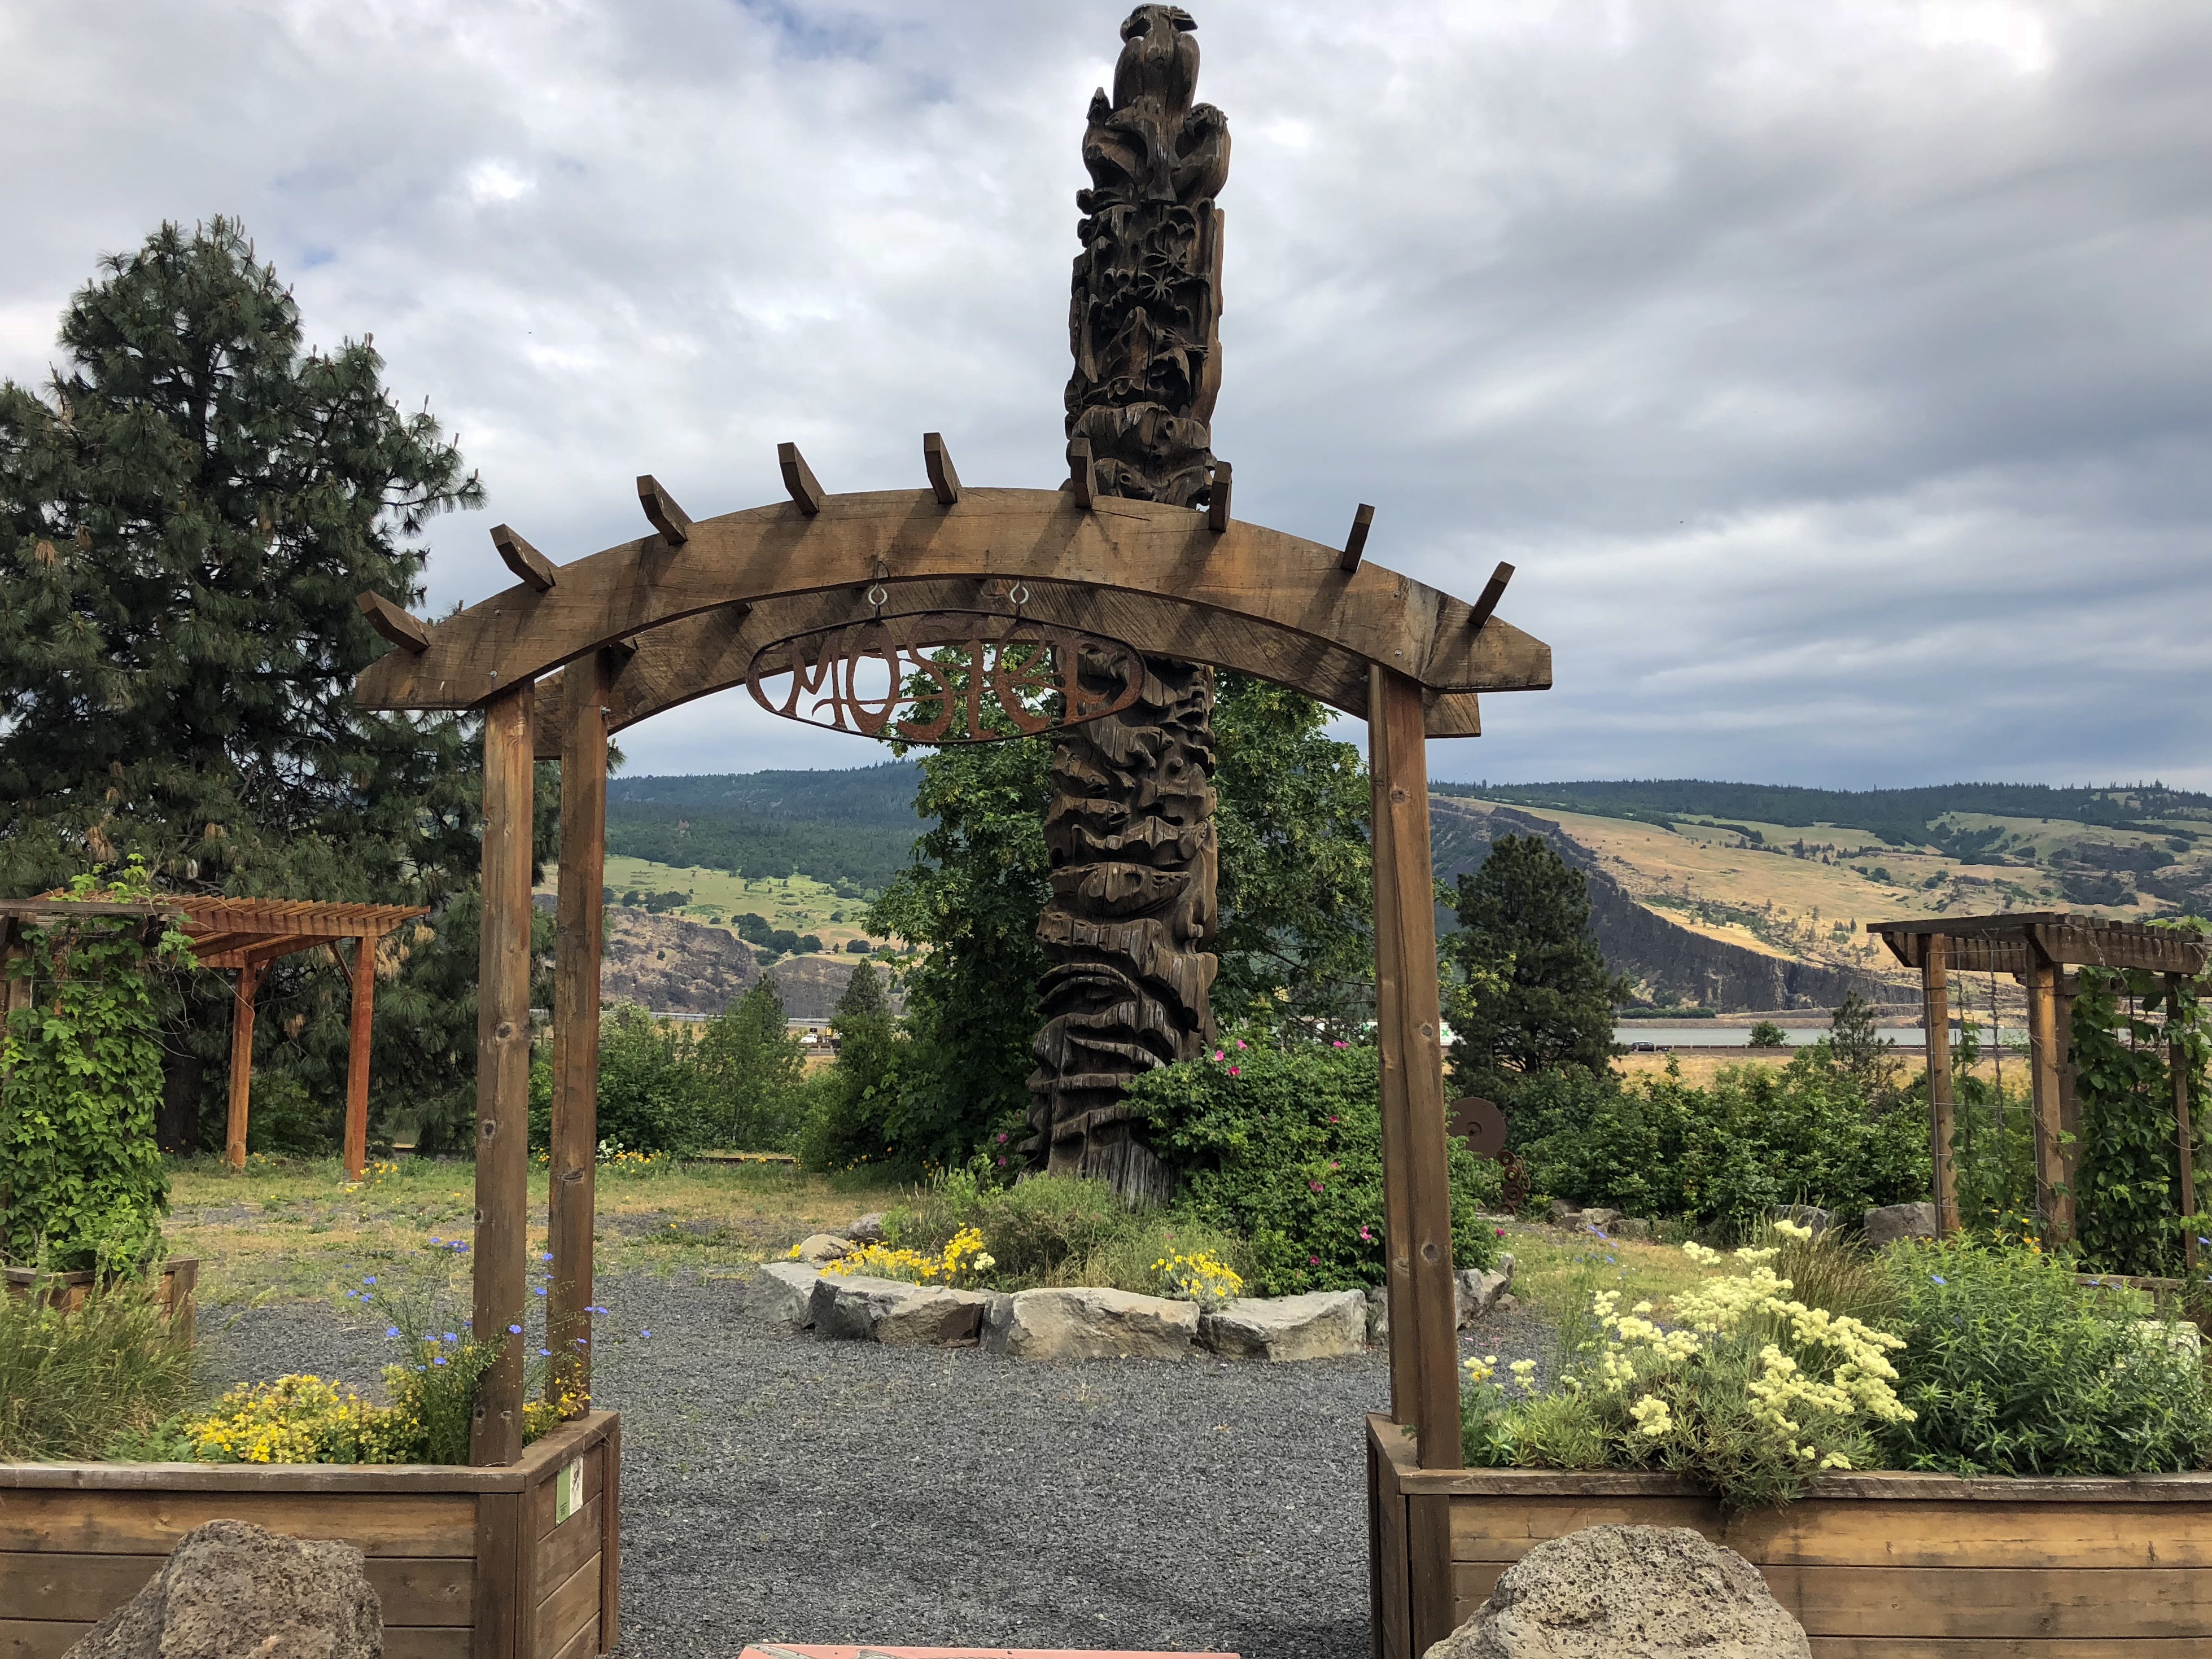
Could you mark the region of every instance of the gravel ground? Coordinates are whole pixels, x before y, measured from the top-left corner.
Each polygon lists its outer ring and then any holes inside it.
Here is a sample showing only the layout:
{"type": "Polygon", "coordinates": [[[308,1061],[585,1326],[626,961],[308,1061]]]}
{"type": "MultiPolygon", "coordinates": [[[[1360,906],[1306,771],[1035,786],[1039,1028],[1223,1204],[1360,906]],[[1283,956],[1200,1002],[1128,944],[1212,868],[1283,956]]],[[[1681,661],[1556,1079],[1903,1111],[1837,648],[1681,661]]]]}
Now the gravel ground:
{"type": "MultiPolygon", "coordinates": [[[[738,1283],[629,1276],[602,1279],[600,1402],[623,1412],[623,1659],[732,1659],[746,1641],[1229,1650],[1257,1659],[1363,1659],[1369,1652],[1363,1415],[1388,1402],[1383,1356],[1296,1364],[1113,1363],[1050,1367],[963,1350],[905,1350],[789,1336],[747,1318],[738,1283]]],[[[203,1321],[211,1382],[306,1370],[367,1383],[384,1360],[380,1330],[319,1305],[284,1304],[203,1321]]],[[[1540,1356],[1545,1334],[1533,1317],[1516,1312],[1464,1334],[1465,1348],[1510,1359],[1540,1356]]]]}

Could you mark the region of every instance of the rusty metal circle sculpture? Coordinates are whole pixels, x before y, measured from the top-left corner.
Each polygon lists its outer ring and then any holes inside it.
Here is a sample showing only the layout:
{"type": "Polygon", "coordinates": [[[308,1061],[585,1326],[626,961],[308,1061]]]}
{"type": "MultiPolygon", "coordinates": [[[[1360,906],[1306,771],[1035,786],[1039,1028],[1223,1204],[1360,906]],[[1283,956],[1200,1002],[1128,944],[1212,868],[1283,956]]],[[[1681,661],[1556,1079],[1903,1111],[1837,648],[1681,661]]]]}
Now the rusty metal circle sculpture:
{"type": "Polygon", "coordinates": [[[1504,1151],[1508,1128],[1502,1111],[1492,1101],[1468,1096],[1452,1102],[1448,1108],[1448,1134],[1465,1139],[1476,1158],[1495,1159],[1504,1151]]]}
{"type": "Polygon", "coordinates": [[[773,641],[754,653],[744,682],[756,703],[769,713],[829,730],[927,745],[996,741],[1060,729],[1115,714],[1134,703],[1144,686],[1145,667],[1139,651],[1120,641],[1000,612],[932,611],[842,623],[773,641]],[[764,683],[788,678],[780,690],[764,683]]]}

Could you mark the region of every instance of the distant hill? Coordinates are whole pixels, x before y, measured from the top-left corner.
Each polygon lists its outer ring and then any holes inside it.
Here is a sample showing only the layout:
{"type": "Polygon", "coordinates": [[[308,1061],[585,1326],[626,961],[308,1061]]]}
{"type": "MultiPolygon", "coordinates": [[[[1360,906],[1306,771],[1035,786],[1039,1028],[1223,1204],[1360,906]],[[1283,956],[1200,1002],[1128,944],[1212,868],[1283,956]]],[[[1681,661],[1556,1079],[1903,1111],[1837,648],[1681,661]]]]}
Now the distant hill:
{"type": "Polygon", "coordinates": [[[852,897],[879,890],[908,860],[912,841],[923,827],[913,811],[918,770],[911,763],[897,762],[847,771],[771,771],[751,774],[614,779],[609,783],[608,852],[679,867],[702,866],[755,878],[808,875],[852,897]]]}

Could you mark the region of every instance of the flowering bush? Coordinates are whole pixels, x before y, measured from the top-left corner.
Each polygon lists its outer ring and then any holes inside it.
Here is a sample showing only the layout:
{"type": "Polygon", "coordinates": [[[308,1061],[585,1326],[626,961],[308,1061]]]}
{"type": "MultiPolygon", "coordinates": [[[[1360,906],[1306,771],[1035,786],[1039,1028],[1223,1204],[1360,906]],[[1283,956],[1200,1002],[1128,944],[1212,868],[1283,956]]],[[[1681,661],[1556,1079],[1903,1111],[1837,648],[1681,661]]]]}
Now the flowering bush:
{"type": "MultiPolygon", "coordinates": [[[[1382,1180],[1377,1054],[1372,1047],[1279,1038],[1250,1030],[1227,1034],[1208,1055],[1150,1071],[1135,1081],[1126,1097],[1133,1111],[1150,1124],[1152,1144],[1181,1172],[1179,1208],[1191,1218],[1248,1241],[1257,1293],[1279,1295],[1377,1285],[1383,1280],[1382,1180]]],[[[1490,1267],[1498,1241],[1477,1212],[1498,1192],[1498,1167],[1474,1158],[1462,1140],[1449,1143],[1454,1265],[1461,1268],[1490,1267]]]]}
{"type": "MultiPolygon", "coordinates": [[[[1773,1271],[1777,1246],[1736,1250],[1733,1270],[1710,1278],[1676,1296],[1669,1324],[1657,1322],[1650,1302],[1621,1311],[1616,1291],[1593,1293],[1583,1338],[1555,1394],[1537,1397],[1533,1364],[1515,1368],[1522,1399],[1511,1401],[1494,1381],[1494,1360],[1470,1362],[1462,1410],[1468,1462],[1486,1466],[1659,1468],[1702,1480],[1731,1510],[1781,1504],[1800,1496],[1821,1471],[1869,1467],[1877,1461],[1875,1432],[1915,1417],[1892,1388],[1898,1374],[1889,1357],[1906,1346],[1895,1335],[1790,1297],[1793,1284],[1773,1271]]],[[[1723,1267],[1721,1254],[1693,1243],[1682,1248],[1701,1266],[1723,1267]]],[[[1810,1231],[1783,1221],[1776,1228],[1785,1238],[1808,1239],[1810,1231]]]]}
{"type": "Polygon", "coordinates": [[[269,1382],[240,1385],[223,1395],[210,1413],[186,1419],[182,1430],[198,1462],[276,1464],[410,1462],[422,1461],[426,1442],[422,1423],[404,1407],[376,1406],[341,1384],[307,1374],[294,1374],[269,1382]]]}
{"type": "Polygon", "coordinates": [[[1243,1279],[1208,1251],[1193,1253],[1178,1253],[1154,1261],[1152,1268],[1162,1293],[1173,1298],[1194,1301],[1206,1308],[1217,1307],[1243,1293],[1243,1279]]]}
{"type": "MultiPolygon", "coordinates": [[[[962,1229],[934,1255],[927,1255],[914,1249],[872,1243],[823,1266],[823,1273],[831,1277],[864,1275],[926,1285],[948,1285],[994,1267],[994,1258],[985,1250],[982,1231],[969,1226],[962,1229]]],[[[796,1257],[799,1247],[794,1246],[790,1255],[796,1257]]]]}

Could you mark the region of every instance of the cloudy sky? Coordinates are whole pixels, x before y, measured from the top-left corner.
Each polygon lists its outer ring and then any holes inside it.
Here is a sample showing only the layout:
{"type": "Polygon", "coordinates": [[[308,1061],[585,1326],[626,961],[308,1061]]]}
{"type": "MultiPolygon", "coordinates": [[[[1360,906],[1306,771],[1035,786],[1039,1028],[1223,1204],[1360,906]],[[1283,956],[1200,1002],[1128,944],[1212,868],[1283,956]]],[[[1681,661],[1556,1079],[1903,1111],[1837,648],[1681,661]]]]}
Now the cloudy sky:
{"type": "MultiPolygon", "coordinates": [[[[1225,109],[1234,136],[1218,453],[1237,464],[1238,515],[1334,541],[1363,498],[1379,507],[1370,557],[1469,595],[1499,557],[1520,567],[1503,614],[1554,645],[1558,689],[1487,700],[1488,738],[1433,749],[1437,776],[1489,780],[1689,775],[1858,787],[1974,779],[2212,781],[2212,8],[2200,0],[1197,0],[1205,97],[1225,109]]],[[[0,0],[0,374],[42,379],[68,293],[162,219],[240,215],[296,290],[315,340],[373,332],[402,404],[431,403],[486,479],[491,509],[434,526],[430,611],[506,585],[485,530],[503,518],[562,560],[639,533],[632,477],[653,471],[696,517],[780,499],[773,446],[795,438],[830,489],[920,485],[919,434],[943,429],[971,483],[1055,483],[1083,111],[1118,50],[1119,1],[467,0],[0,0]]],[[[725,697],[668,714],[625,737],[633,773],[866,763],[873,745],[809,733],[725,697]]]]}

